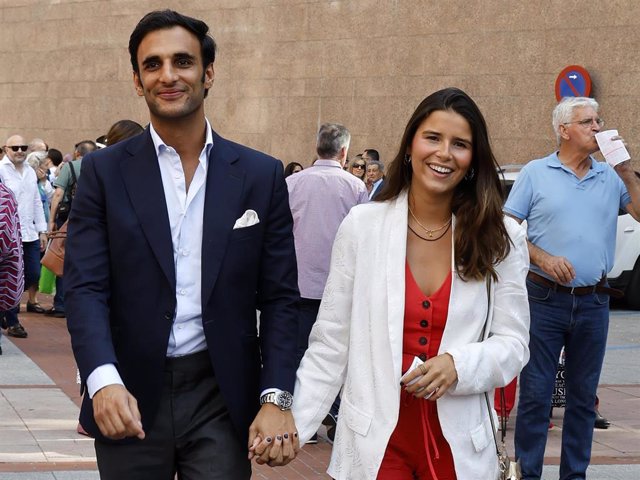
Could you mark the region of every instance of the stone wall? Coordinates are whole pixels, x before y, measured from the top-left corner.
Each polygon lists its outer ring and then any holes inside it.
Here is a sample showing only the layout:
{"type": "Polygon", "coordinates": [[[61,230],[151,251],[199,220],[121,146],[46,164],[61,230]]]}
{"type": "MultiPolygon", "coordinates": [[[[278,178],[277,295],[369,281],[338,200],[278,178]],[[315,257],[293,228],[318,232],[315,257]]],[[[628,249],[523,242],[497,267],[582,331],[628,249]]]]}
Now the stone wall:
{"type": "Polygon", "coordinates": [[[633,153],[640,150],[640,116],[637,112],[640,93],[639,39],[640,2],[629,0],[610,2],[543,0],[536,1],[456,0],[181,0],[0,0],[0,140],[16,132],[30,138],[38,135],[66,153],[82,138],[96,138],[117,120],[127,117],[146,124],[145,102],[134,94],[127,50],[128,36],[141,16],[150,10],[167,6],[207,21],[219,46],[214,87],[206,103],[207,115],[220,134],[272,154],[284,160],[309,164],[314,157],[314,134],[321,121],[338,121],[352,130],[352,155],[367,147],[377,148],[386,162],[394,156],[407,119],[421,99],[436,89],[454,85],[464,89],[478,102],[486,117],[499,163],[520,163],[546,154],[556,146],[549,116],[555,103],[554,82],[563,66],[581,64],[591,72],[595,92],[608,128],[617,128],[627,140],[633,153]]]}

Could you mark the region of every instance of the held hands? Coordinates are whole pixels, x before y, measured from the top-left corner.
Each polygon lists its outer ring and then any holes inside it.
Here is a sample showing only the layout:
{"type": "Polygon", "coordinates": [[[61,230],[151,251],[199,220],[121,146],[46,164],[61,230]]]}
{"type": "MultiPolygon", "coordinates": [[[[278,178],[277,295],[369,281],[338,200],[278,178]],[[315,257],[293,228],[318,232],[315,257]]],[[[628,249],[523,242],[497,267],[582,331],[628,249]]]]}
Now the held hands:
{"type": "Polygon", "coordinates": [[[93,397],[94,418],[102,434],[108,438],[115,440],[122,439],[128,437],[136,437],[142,440],[145,438],[145,433],[142,428],[141,415],[138,408],[136,399],[127,391],[125,387],[119,384],[113,384],[100,389],[93,397]]]}
{"type": "Polygon", "coordinates": [[[412,394],[417,398],[423,398],[433,401],[437,400],[443,396],[446,392],[457,380],[457,374],[453,358],[450,354],[446,353],[427,360],[427,361],[405,375],[402,382],[407,392],[412,394]],[[410,385],[408,384],[415,379],[419,379],[410,385]]]}
{"type": "Polygon", "coordinates": [[[248,459],[255,459],[258,464],[267,464],[272,467],[285,465],[292,461],[300,449],[298,435],[291,410],[281,411],[279,407],[270,403],[265,403],[261,408],[249,429],[249,439],[248,444],[249,452],[248,459]]]}

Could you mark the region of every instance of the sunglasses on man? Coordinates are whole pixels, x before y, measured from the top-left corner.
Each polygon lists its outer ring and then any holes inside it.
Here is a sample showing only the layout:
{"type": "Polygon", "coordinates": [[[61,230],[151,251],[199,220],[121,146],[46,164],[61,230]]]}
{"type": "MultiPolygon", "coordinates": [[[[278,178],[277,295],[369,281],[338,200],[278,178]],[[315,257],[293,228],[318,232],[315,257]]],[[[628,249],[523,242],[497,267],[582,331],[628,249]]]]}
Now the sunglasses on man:
{"type": "Polygon", "coordinates": [[[3,147],[6,149],[9,148],[14,152],[18,152],[20,149],[22,152],[26,152],[28,148],[28,145],[17,145],[13,146],[7,146],[3,147]]]}

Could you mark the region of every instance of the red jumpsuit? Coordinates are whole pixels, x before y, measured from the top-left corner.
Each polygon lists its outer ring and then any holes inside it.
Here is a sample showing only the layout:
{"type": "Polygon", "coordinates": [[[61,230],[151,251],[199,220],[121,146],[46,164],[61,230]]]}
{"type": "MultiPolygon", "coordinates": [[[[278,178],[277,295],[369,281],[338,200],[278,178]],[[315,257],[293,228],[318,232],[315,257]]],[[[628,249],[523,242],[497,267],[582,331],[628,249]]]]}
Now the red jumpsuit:
{"type": "MultiPolygon", "coordinates": [[[[456,478],[452,454],[449,446],[442,433],[437,412],[437,403],[414,397],[403,390],[401,394],[399,417],[397,425],[389,441],[378,475],[379,480],[452,480],[456,478]]],[[[447,319],[452,277],[451,272],[440,288],[432,295],[427,297],[421,291],[414,279],[407,262],[405,272],[405,311],[403,345],[403,374],[409,368],[415,355],[424,361],[437,355],[447,319]]]]}

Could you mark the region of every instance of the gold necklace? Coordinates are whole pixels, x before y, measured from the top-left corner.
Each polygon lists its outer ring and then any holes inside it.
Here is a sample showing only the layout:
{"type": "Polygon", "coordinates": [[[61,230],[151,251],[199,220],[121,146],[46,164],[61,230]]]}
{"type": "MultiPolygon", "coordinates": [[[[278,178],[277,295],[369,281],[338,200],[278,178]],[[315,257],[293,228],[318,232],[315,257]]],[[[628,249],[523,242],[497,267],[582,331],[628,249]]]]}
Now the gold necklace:
{"type": "MultiPolygon", "coordinates": [[[[410,214],[415,221],[427,234],[429,238],[432,238],[434,233],[438,232],[451,224],[452,218],[451,216],[448,221],[446,223],[439,227],[435,229],[429,229],[422,225],[417,218],[410,207],[409,206],[409,210],[410,214]]],[[[417,234],[416,232],[412,230],[413,232],[417,234]]],[[[419,237],[422,238],[424,237],[419,237]]]]}
{"type": "Polygon", "coordinates": [[[435,238],[428,238],[424,237],[419,234],[409,225],[408,226],[409,230],[415,235],[419,238],[425,241],[432,242],[434,242],[442,238],[447,233],[449,229],[450,223],[449,223],[444,231],[444,232],[435,238]]]}

